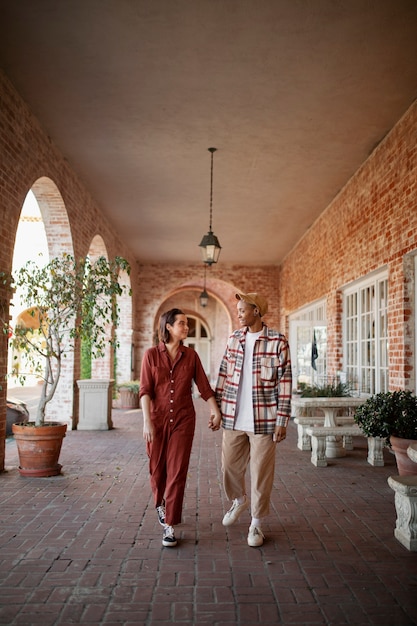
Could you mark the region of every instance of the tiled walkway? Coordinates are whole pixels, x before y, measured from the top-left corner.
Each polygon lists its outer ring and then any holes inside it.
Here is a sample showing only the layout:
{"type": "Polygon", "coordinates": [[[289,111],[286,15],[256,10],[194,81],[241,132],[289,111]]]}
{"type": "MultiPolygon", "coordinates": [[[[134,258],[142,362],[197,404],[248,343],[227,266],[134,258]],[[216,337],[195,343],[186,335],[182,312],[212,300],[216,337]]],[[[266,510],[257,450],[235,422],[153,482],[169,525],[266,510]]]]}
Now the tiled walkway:
{"type": "Polygon", "coordinates": [[[301,626],[341,625],[410,626],[417,624],[417,553],[408,552],[393,536],[395,521],[394,494],[387,484],[387,476],[397,473],[393,456],[386,450],[386,467],[375,468],[366,463],[365,439],[355,439],[356,448],[343,459],[332,460],[327,468],[315,468],[310,462],[310,454],[297,450],[295,425],[290,423],[288,440],[279,446],[271,514],[264,528],[267,539],[262,548],[249,548],[246,542],[249,515],[227,530],[220,523],[227,506],[221,488],[220,455],[221,434],[207,430],[207,405],[198,399],[198,423],[190,467],[183,522],[176,530],[180,540],[178,548],[162,548],[161,531],[150,497],[145,449],[141,436],[141,412],[113,410],[114,430],[101,432],[70,431],[65,439],[61,456],[63,475],[47,479],[26,478],[19,476],[15,442],[9,441],[6,447],[7,472],[0,476],[0,623],[11,625],[52,625],[87,624],[151,626],[159,624],[268,625],[301,626]]]}

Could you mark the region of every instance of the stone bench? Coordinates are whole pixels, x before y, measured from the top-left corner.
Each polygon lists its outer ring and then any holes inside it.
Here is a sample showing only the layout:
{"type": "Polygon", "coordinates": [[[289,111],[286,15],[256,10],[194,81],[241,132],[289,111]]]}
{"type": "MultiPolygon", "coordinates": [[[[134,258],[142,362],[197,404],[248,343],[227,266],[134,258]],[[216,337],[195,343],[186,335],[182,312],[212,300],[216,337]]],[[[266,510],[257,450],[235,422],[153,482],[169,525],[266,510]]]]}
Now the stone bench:
{"type": "MultiPolygon", "coordinates": [[[[352,441],[353,436],[365,436],[359,426],[355,424],[351,425],[347,424],[334,427],[316,426],[305,426],[307,436],[311,439],[312,447],[311,463],[319,467],[327,466],[326,451],[327,437],[343,437],[344,441],[352,441]]],[[[367,443],[368,449],[367,462],[373,466],[384,466],[383,450],[385,443],[384,439],[377,437],[367,437],[367,443]]],[[[344,449],[353,449],[353,443],[351,447],[344,449]]]]}
{"type": "Polygon", "coordinates": [[[310,436],[312,448],[311,461],[316,467],[323,467],[327,466],[326,449],[327,437],[350,437],[363,435],[363,433],[359,426],[355,425],[346,425],[344,426],[314,426],[306,428],[306,433],[310,436]]]}
{"type": "Polygon", "coordinates": [[[417,551],[417,472],[416,475],[392,476],[388,477],[388,483],[395,493],[395,505],[397,516],[394,534],[395,538],[410,551],[417,551]]]}
{"type": "MultiPolygon", "coordinates": [[[[306,431],[307,427],[314,426],[324,426],[324,416],[311,416],[309,417],[295,417],[294,422],[297,426],[298,439],[297,440],[297,447],[301,450],[311,451],[311,439],[306,431]]],[[[353,425],[355,424],[353,416],[339,416],[335,418],[338,426],[353,425]]],[[[344,439],[344,446],[347,451],[353,449],[352,437],[347,435],[344,439]]]]}

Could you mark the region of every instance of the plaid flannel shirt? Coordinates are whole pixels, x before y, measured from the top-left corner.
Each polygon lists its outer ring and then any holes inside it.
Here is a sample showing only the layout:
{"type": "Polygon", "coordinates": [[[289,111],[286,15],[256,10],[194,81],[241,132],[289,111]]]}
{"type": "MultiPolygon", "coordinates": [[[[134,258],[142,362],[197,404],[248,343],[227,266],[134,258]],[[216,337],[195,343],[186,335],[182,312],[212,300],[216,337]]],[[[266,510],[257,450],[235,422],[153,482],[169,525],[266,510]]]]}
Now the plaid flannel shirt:
{"type": "MultiPolygon", "coordinates": [[[[253,396],[254,430],[255,434],[273,434],[276,426],[287,426],[291,413],[292,371],[289,346],[286,337],[280,333],[263,325],[262,333],[255,343],[253,355],[253,396]]],[[[226,429],[234,429],[238,390],[242,371],[247,328],[237,330],[229,337],[224,355],[220,366],[216,389],[216,399],[221,409],[222,417],[222,426],[226,429]]]]}

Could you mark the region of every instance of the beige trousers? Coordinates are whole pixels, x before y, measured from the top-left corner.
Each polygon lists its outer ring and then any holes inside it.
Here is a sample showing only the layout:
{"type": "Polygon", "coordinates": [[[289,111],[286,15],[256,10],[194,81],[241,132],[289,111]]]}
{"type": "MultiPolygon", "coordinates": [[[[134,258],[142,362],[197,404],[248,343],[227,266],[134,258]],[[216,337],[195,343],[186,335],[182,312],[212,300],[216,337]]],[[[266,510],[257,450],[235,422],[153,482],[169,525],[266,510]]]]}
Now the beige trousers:
{"type": "Polygon", "coordinates": [[[251,513],[253,518],[263,518],[269,514],[270,495],[272,490],[274,478],[276,443],[272,439],[272,435],[261,435],[243,431],[224,429],[222,441],[222,465],[224,490],[229,500],[233,500],[246,494],[245,476],[248,464],[250,469],[251,493],[250,497],[251,503],[251,513]]]}

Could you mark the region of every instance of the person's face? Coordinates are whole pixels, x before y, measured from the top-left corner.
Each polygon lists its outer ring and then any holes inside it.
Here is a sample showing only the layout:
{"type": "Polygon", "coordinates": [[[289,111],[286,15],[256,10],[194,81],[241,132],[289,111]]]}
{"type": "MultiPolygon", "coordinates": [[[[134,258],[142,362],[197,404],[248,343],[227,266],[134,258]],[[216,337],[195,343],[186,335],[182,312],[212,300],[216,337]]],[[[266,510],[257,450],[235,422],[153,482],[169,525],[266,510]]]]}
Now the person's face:
{"type": "Polygon", "coordinates": [[[246,327],[246,326],[251,327],[259,320],[259,312],[258,308],[252,305],[241,300],[239,300],[237,304],[237,312],[238,318],[240,325],[246,327]]]}
{"type": "Polygon", "coordinates": [[[176,341],[182,341],[186,339],[188,335],[188,331],[189,329],[187,317],[182,314],[175,316],[175,321],[172,325],[167,323],[167,328],[171,338],[176,341]]]}

